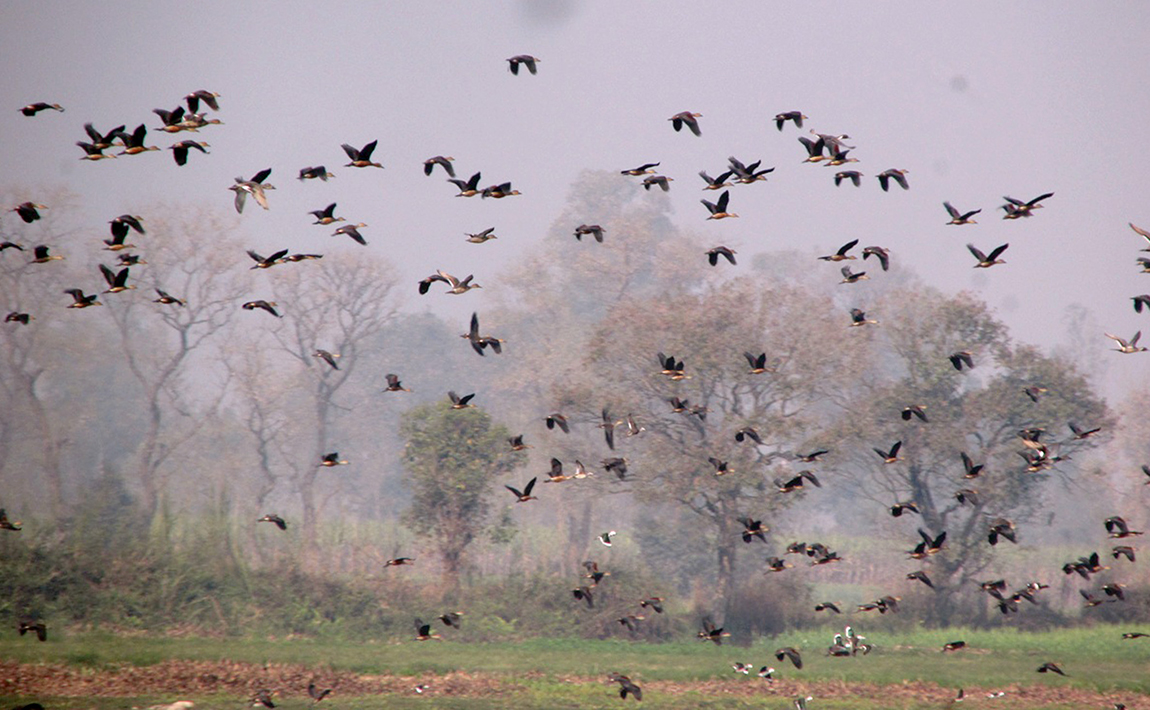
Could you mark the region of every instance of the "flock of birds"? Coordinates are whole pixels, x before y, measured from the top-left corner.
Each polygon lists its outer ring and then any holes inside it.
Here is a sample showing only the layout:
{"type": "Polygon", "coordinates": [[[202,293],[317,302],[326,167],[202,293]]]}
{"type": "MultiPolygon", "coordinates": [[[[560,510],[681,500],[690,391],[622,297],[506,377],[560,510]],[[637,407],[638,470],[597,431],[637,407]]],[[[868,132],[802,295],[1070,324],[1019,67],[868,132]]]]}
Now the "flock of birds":
{"type": "MultiPolygon", "coordinates": [[[[146,233],[143,217],[124,214],[112,220],[104,248],[117,256],[116,266],[97,265],[110,295],[134,290],[130,270],[146,263],[127,239],[146,233]]],[[[714,177],[700,170],[704,191],[722,191],[714,201],[701,199],[709,220],[739,218],[731,209],[731,187],[765,181],[774,168],[761,166],[761,161],[746,163],[731,156],[725,169],[714,177]]],[[[83,125],[87,140],[77,141],[85,161],[97,161],[161,150],[148,142],[148,128],[142,123],[129,133],[124,124],[103,132],[90,123],[83,125]]],[[[163,124],[154,130],[173,135],[222,124],[205,111],[219,112],[219,94],[201,89],[182,97],[186,107],[153,110],[163,124]]],[[[430,177],[438,168],[458,190],[457,196],[499,199],[521,195],[508,180],[481,187],[482,173],[477,171],[465,180],[457,177],[453,157],[438,155],[425,160],[422,171],[430,177]]],[[[799,135],[805,163],[839,167],[858,162],[848,135],[821,134],[799,135]]],[[[1032,581],[1014,590],[1002,579],[981,584],[1003,614],[1016,613],[1022,600],[1032,603],[1046,584],[1032,581]]],[[[236,211],[242,213],[249,197],[267,211],[272,170],[265,168],[248,179],[237,177],[231,187],[236,211]]],[[[1029,472],[1044,471],[1059,461],[1056,447],[1042,442],[1043,430],[1036,427],[1019,433],[1029,472]]],[[[571,590],[575,602],[594,610],[600,584],[611,574],[588,559],[580,585],[571,590]]],[[[1136,552],[1126,539],[1143,534],[1117,515],[1103,522],[1109,538],[1123,542],[1109,552],[1114,559],[1136,560],[1136,552]]],[[[427,294],[435,284],[444,284],[447,294],[460,295],[481,287],[470,273],[461,279],[441,270],[418,281],[418,294],[427,294]]],[[[630,438],[646,430],[631,414],[618,420],[604,407],[600,424],[609,451],[616,451],[615,429],[630,438]]],[[[868,654],[874,648],[848,625],[825,649],[828,657],[868,654]]],[[[478,355],[501,354],[504,340],[483,332],[475,312],[463,337],[478,355]]],[[[649,162],[619,172],[641,179],[643,189],[669,191],[676,178],[658,173],[659,162],[649,162]]],[[[844,558],[821,543],[794,542],[785,553],[807,558],[815,566],[840,562],[844,558]]],[[[1032,217],[1054,193],[1044,193],[1026,201],[1008,197],[1001,207],[1005,221],[1032,217]]],[[[296,253],[283,249],[267,256],[248,250],[256,270],[322,258],[321,254],[296,253]]],[[[641,612],[663,613],[664,598],[650,595],[635,602],[637,611],[617,618],[618,625],[634,633],[645,618],[641,612]]],[[[921,529],[908,557],[922,561],[946,548],[946,532],[933,536],[921,529]]],[[[377,140],[360,147],[342,144],[350,169],[384,168],[373,159],[377,140]]],[[[595,475],[578,459],[570,470],[554,457],[544,483],[560,483],[595,475]]],[[[1087,607],[1125,600],[1124,584],[1109,582],[1096,591],[1080,590],[1087,607]]],[[[1106,568],[1097,552],[1066,564],[1062,571],[1087,579],[1106,568]]],[[[184,166],[194,151],[208,156],[208,142],[186,139],[167,146],[177,166],[184,166]]],[[[1014,522],[1000,517],[987,525],[987,543],[1017,542],[1014,522]]],[[[812,471],[774,481],[778,492],[785,494],[822,484],[812,471]]],[[[968,249],[981,269],[1002,265],[1008,242],[985,252],[970,242],[968,249]]],[[[684,111],[669,118],[672,130],[702,136],[701,113],[684,111]]],[[[659,373],[674,382],[689,377],[683,360],[658,352],[659,373]]],[[[749,376],[771,375],[780,364],[763,353],[745,352],[749,376]]],[[[890,594],[856,606],[855,612],[898,613],[900,597],[890,594]]],[[[892,168],[875,175],[884,193],[893,185],[909,190],[908,170],[892,168]]],[[[102,305],[97,293],[69,287],[67,308],[82,309],[102,305]]],[[[764,521],[740,516],[743,542],[767,541],[764,521]]],[[[607,682],[619,684],[619,697],[642,700],[642,689],[628,676],[612,672],[607,682]]],[[[944,201],[949,226],[973,225],[981,209],[960,210],[944,201]]],[[[670,396],[670,412],[705,420],[707,408],[670,396]]],[[[316,225],[328,226],[345,221],[333,203],[309,212],[316,225]]],[[[11,208],[25,224],[37,221],[46,206],[29,200],[11,208]]],[[[890,268],[890,249],[868,245],[861,250],[862,261],[873,258],[883,273],[890,268]]],[[[697,638],[719,645],[730,634],[705,617],[697,638]]],[[[832,263],[856,261],[857,238],[819,259],[832,263]]],[[[609,230],[600,224],[581,224],[574,228],[574,237],[603,242],[609,230]]],[[[808,117],[797,111],[784,111],[773,118],[780,133],[790,124],[801,130],[808,117]]],[[[536,75],[540,59],[519,54],[507,60],[511,74],[518,75],[521,67],[536,75]]],[[[520,487],[505,485],[517,504],[533,501],[538,476],[520,487]]],[[[703,254],[712,267],[722,259],[736,266],[736,251],[719,244],[703,254]]],[[[1144,352],[1138,331],[1129,340],[1107,333],[1122,354],[1144,352]]],[[[63,258],[42,244],[32,246],[31,265],[41,266],[63,258]]],[[[339,226],[334,233],[366,246],[363,222],[339,226]]],[[[627,458],[612,456],[601,461],[603,469],[623,480],[627,475],[627,458]]],[[[323,165],[301,167],[297,179],[326,181],[334,175],[323,165]]],[[[834,184],[861,186],[863,176],[858,170],[844,169],[833,172],[834,184]]],[[[803,668],[802,650],[788,646],[775,651],[777,661],[788,660],[796,670],[803,668]]],[[[548,430],[568,433],[571,425],[563,412],[553,412],[543,419],[548,430]]],[[[899,464],[901,440],[874,451],[884,464],[899,464]]],[[[960,350],[948,358],[959,372],[975,367],[974,353],[960,350]]],[[[26,620],[17,627],[20,635],[31,632],[45,642],[48,629],[42,621],[26,620]]],[[[256,298],[238,305],[282,317],[275,302],[256,298]]],[[[879,322],[857,307],[850,310],[849,327],[875,326],[879,322]]],[[[962,452],[963,479],[976,480],[984,467],[962,452]]],[[[65,111],[59,104],[40,102],[19,109],[29,118],[45,111],[65,111]]],[[[930,422],[922,405],[909,405],[900,413],[905,421],[930,422]]],[[[417,641],[440,639],[431,624],[414,619],[417,641]]],[[[855,284],[871,276],[844,263],[841,284],[855,284]]],[[[447,395],[453,410],[471,408],[474,395],[451,392],[447,395]]],[[[895,518],[920,512],[915,501],[899,501],[889,511],[895,518]]],[[[759,433],[747,425],[734,434],[737,442],[763,443],[759,433]]],[[[769,557],[764,572],[777,573],[794,567],[786,558],[769,557]]],[[[459,629],[463,612],[450,611],[436,617],[448,629],[459,629]]],[[[185,301],[156,287],[156,304],[181,307],[185,301]]],[[[4,322],[27,326],[36,318],[29,312],[11,311],[4,322]]],[[[467,236],[467,241],[478,245],[497,238],[494,227],[467,236]]],[[[980,494],[971,487],[956,492],[958,503],[976,505],[980,494]]],[[[339,354],[317,349],[313,355],[337,371],[339,354]]],[[[388,373],[385,392],[408,392],[396,373],[388,373]]],[[[274,708],[273,692],[261,689],[252,700],[255,705],[274,708]]],[[[905,579],[934,588],[926,569],[909,572],[905,579]]],[[[717,477],[731,472],[728,462],[713,456],[707,459],[717,477]]],[[[349,464],[333,451],[317,463],[325,468],[349,464]]],[[[273,512],[258,519],[285,531],[289,523],[273,512]]],[[[22,528],[0,509],[0,530],[18,531],[22,528]]],[[[812,464],[829,451],[821,450],[795,455],[796,460],[812,464]]],[[[332,693],[311,683],[307,692],[316,703],[332,693]]],[[[521,433],[507,440],[511,451],[530,448],[521,433]]],[[[1070,424],[1074,439],[1084,439],[1099,431],[1070,424]]],[[[815,606],[817,612],[843,613],[836,602],[824,601],[815,606]]],[[[1058,663],[1045,662],[1036,671],[1066,675],[1058,663]]],[[[0,240],[0,251],[26,251],[22,243],[0,240]]],[[[1150,306],[1150,294],[1133,297],[1136,313],[1150,306]]],[[[397,557],[387,561],[386,567],[411,565],[415,558],[397,557]]],[[[756,674],[771,682],[777,670],[764,664],[756,674]]],[[[942,652],[957,652],[967,645],[959,639],[944,645],[942,652]]],[[[1025,392],[1036,403],[1045,390],[1036,384],[1025,392]]],[[[731,666],[736,673],[750,674],[755,667],[741,662],[731,666]]],[[[615,530],[598,535],[599,543],[610,548],[615,530]]],[[[1150,274],[1150,258],[1138,258],[1142,272],[1150,274]]],[[[1150,233],[1132,224],[1131,228],[1150,244],[1150,233]]],[[[1144,638],[1146,634],[1132,631],[1123,638],[1144,638]]],[[[809,698],[797,698],[794,705],[801,710],[809,698]]],[[[1150,466],[1142,469],[1150,483],[1150,466]]]]}

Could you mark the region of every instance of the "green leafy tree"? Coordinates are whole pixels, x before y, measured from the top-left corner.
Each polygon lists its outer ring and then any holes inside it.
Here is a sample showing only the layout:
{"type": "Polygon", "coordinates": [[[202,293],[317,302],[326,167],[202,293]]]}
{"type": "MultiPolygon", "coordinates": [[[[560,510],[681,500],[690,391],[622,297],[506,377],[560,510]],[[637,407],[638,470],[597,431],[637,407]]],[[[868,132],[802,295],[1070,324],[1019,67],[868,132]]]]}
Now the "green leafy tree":
{"type": "Polygon", "coordinates": [[[498,477],[520,466],[527,458],[522,452],[511,452],[506,440],[510,434],[506,428],[493,422],[490,416],[475,407],[455,411],[445,400],[415,408],[404,414],[400,432],[406,442],[402,461],[409,475],[413,494],[411,505],[404,515],[405,523],[418,533],[431,538],[443,561],[445,581],[452,590],[457,587],[465,550],[489,527],[495,482],[498,477]]]}
{"type": "MultiPolygon", "coordinates": [[[[1020,543],[1027,537],[1026,524],[1043,509],[1043,492],[1051,479],[1077,472],[1074,455],[1096,446],[1112,422],[1105,405],[1082,374],[1067,360],[1045,356],[1034,347],[1011,342],[1005,326],[993,318],[985,304],[969,293],[947,296],[923,287],[889,293],[873,311],[884,315],[857,356],[868,366],[842,395],[843,417],[815,441],[832,450],[829,461],[842,468],[857,508],[870,508],[879,516],[896,502],[912,502],[920,514],[904,513],[906,550],[919,541],[918,527],[934,537],[947,532],[944,550],[927,560],[908,560],[906,572],[925,568],[935,587],[924,616],[933,625],[948,625],[960,608],[960,595],[977,596],[977,583],[993,564],[995,548],[988,543],[990,525],[1001,517],[1015,523],[1020,543]],[[1031,471],[1023,457],[1029,450],[1019,433],[1041,428],[1040,442],[1049,449],[1054,465],[1031,471]],[[975,367],[956,370],[948,356],[960,351],[971,352],[975,367]],[[887,449],[901,440],[900,460],[886,464],[872,449],[887,449]],[[1071,421],[1085,428],[1103,427],[1103,434],[1081,439],[1068,429],[1071,421]],[[976,478],[964,478],[963,452],[984,469],[976,478]],[[902,409],[914,405],[925,407],[926,423],[913,414],[904,419],[902,409]],[[955,496],[961,488],[977,492],[961,503],[955,496]],[[1041,387],[1034,402],[1025,389],[1041,387]]],[[[1012,544],[1000,539],[998,547],[1012,544]]]]}

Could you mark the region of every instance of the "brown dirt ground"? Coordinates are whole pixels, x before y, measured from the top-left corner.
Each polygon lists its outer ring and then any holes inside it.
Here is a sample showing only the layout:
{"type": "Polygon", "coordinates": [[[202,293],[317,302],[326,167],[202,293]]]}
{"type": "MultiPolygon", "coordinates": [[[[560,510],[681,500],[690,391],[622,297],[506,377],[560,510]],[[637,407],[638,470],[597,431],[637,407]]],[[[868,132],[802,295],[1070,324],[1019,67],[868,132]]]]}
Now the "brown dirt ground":
{"type": "MultiPolygon", "coordinates": [[[[0,661],[0,696],[108,697],[162,695],[171,697],[222,694],[238,696],[251,695],[259,688],[274,689],[279,697],[305,697],[309,681],[334,690],[335,695],[362,696],[412,693],[415,684],[429,684],[428,694],[479,697],[496,697],[515,693],[523,688],[506,677],[489,674],[454,673],[416,677],[367,675],[294,665],[172,660],[149,666],[124,665],[108,669],[94,669],[52,664],[24,664],[0,661]]],[[[782,680],[771,683],[733,679],[690,682],[652,681],[641,682],[646,691],[669,694],[697,693],[713,697],[745,697],[771,695],[786,698],[809,695],[821,698],[863,698],[896,706],[915,701],[947,706],[954,700],[953,690],[922,681],[885,685],[831,681],[809,682],[782,680]]],[[[966,705],[996,705],[986,695],[992,690],[1006,692],[1000,701],[1011,706],[1069,705],[1084,708],[1108,708],[1121,701],[1131,710],[1150,706],[1146,697],[1042,685],[1013,685],[996,689],[966,688],[966,705]]],[[[602,683],[604,679],[572,676],[557,678],[562,683],[602,683]]]]}

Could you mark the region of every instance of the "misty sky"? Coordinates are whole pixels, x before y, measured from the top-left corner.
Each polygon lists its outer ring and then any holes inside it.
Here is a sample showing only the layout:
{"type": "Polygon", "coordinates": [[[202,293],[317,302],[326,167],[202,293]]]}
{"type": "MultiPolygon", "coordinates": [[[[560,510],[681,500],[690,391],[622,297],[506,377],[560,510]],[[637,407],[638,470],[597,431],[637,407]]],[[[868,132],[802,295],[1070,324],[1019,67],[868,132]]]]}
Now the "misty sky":
{"type": "MultiPolygon", "coordinates": [[[[978,291],[1021,339],[1050,347],[1066,341],[1065,309],[1075,303],[1089,308],[1110,397],[1144,383],[1150,356],[1108,354],[1104,330],[1128,337],[1150,320],[1133,312],[1130,297],[1150,291],[1150,275],[1139,274],[1134,261],[1145,243],[1126,222],[1150,228],[1150,207],[1142,144],[1150,113],[1150,5],[1143,3],[682,3],[678,2],[246,3],[206,1],[191,3],[6,2],[0,5],[0,92],[9,106],[0,112],[0,160],[8,186],[36,201],[38,190],[63,185],[84,197],[80,222],[91,223],[91,240],[107,237],[106,221],[124,212],[148,216],[157,206],[206,205],[233,216],[231,178],[273,167],[270,212],[250,205],[239,220],[244,241],[256,248],[329,252],[365,249],[310,222],[306,212],[336,200],[349,222],[366,222],[367,250],[388,256],[411,285],[406,308],[432,311],[463,323],[461,313],[484,305],[487,294],[416,296],[414,282],[440,268],[490,284],[530,246],[546,238],[581,170],[619,170],[655,160],[674,181],[669,197],[677,226],[739,250],[743,270],[754,253],[788,248],[812,255],[810,269],[833,268],[813,259],[851,239],[891,247],[895,270],[904,264],[945,291],[978,291]],[[163,147],[185,137],[207,140],[212,153],[178,169],[167,150],[94,163],[81,161],[82,124],[159,126],[152,108],[175,108],[184,94],[203,87],[220,93],[222,125],[175,137],[150,131],[148,143],[163,147]],[[720,172],[730,155],[776,167],[768,183],[732,189],[733,220],[707,223],[698,171],[720,172]],[[805,164],[797,137],[809,129],[850,135],[864,187],[833,186],[833,168],[805,164]],[[457,199],[442,175],[423,177],[422,160],[450,154],[463,177],[481,169],[484,185],[510,180],[524,196],[505,200],[457,199]],[[1002,221],[999,207],[1005,194],[1026,200],[1050,190],[1056,193],[1031,220],[1002,221]],[[346,168],[341,143],[363,144],[377,138],[383,170],[346,168]],[[986,251],[1007,241],[1006,266],[974,270],[968,240],[986,251]],[[909,169],[910,191],[881,192],[873,175],[890,167],[909,169]],[[684,109],[701,113],[702,138],[672,131],[667,118],[684,109]],[[984,208],[977,226],[947,227],[943,199],[962,209],[984,208]],[[538,75],[510,75],[505,58],[524,52],[541,58],[538,75]],[[775,130],[771,117],[789,109],[809,115],[805,129],[775,130]],[[337,176],[328,183],[296,181],[299,168],[323,164],[337,176]],[[58,102],[68,110],[25,118],[16,109],[33,101],[58,102]],[[464,234],[494,226],[501,239],[479,246],[464,242],[464,234]]],[[[12,213],[3,213],[0,231],[33,236],[12,213]]]]}

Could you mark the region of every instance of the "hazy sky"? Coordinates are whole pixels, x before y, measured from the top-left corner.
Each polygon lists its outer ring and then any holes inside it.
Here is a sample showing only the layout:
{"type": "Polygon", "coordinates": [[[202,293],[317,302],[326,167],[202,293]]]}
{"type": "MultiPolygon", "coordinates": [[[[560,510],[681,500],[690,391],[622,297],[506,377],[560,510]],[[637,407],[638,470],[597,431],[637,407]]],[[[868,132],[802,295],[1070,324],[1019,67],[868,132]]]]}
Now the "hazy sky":
{"type": "MultiPolygon", "coordinates": [[[[977,290],[1021,339],[1049,347],[1064,340],[1066,306],[1082,303],[1097,318],[1097,347],[1110,347],[1102,329],[1128,337],[1150,320],[1134,314],[1129,297],[1150,291],[1150,276],[1138,274],[1134,260],[1145,243],[1126,224],[1150,225],[1142,142],[1150,113],[1150,5],[1143,3],[682,3],[678,2],[242,3],[208,2],[6,2],[0,6],[0,93],[10,105],[0,112],[0,161],[10,186],[29,187],[63,185],[82,195],[92,240],[106,236],[106,220],[125,212],[145,215],[158,203],[207,205],[232,214],[231,178],[273,167],[270,212],[250,204],[239,222],[253,248],[325,251],[365,249],[310,222],[306,212],[336,200],[350,222],[367,222],[368,250],[388,255],[412,285],[407,307],[451,315],[485,304],[482,290],[463,305],[437,293],[420,299],[413,284],[437,268],[490,283],[529,246],[544,238],[565,204],[569,186],[582,170],[619,170],[655,160],[674,181],[670,195],[677,225],[738,249],[744,266],[756,252],[787,248],[820,255],[851,239],[892,248],[892,258],[947,291],[977,290]],[[164,147],[184,137],[207,140],[213,152],[177,169],[168,150],[95,163],[80,161],[83,123],[158,126],[152,108],[175,108],[184,94],[201,87],[221,93],[221,125],[176,137],[150,132],[148,143],[164,147]],[[864,187],[833,186],[833,168],[805,164],[793,125],[778,133],[770,118],[784,110],[802,110],[820,133],[849,133],[864,187]],[[777,167],[769,182],[731,191],[738,219],[707,223],[697,171],[721,172],[729,154],[777,167]],[[422,160],[438,154],[455,156],[458,173],[483,172],[483,185],[510,180],[524,196],[506,200],[457,199],[442,175],[423,177],[422,160]],[[998,208],[1005,194],[1026,200],[1048,190],[1056,193],[1031,220],[1003,221],[998,208]],[[376,138],[384,170],[344,168],[343,142],[361,145],[376,138]],[[964,248],[968,240],[986,251],[1007,241],[1006,265],[982,272],[964,248]],[[910,191],[881,192],[873,175],[891,166],[909,169],[910,191]],[[701,113],[702,137],[673,132],[666,118],[684,109],[701,113]],[[944,199],[963,209],[983,208],[979,226],[945,226],[944,199]],[[509,74],[505,58],[524,52],[541,58],[538,76],[509,74]],[[322,163],[338,176],[328,183],[295,180],[299,168],[322,163]],[[41,99],[67,108],[26,119],[16,109],[41,99]],[[464,233],[495,226],[501,239],[480,246],[464,243],[464,233]]],[[[1144,382],[1150,357],[1104,353],[1111,396],[1144,382]]],[[[7,235],[24,229],[13,213],[4,213],[0,227],[7,235]]]]}

